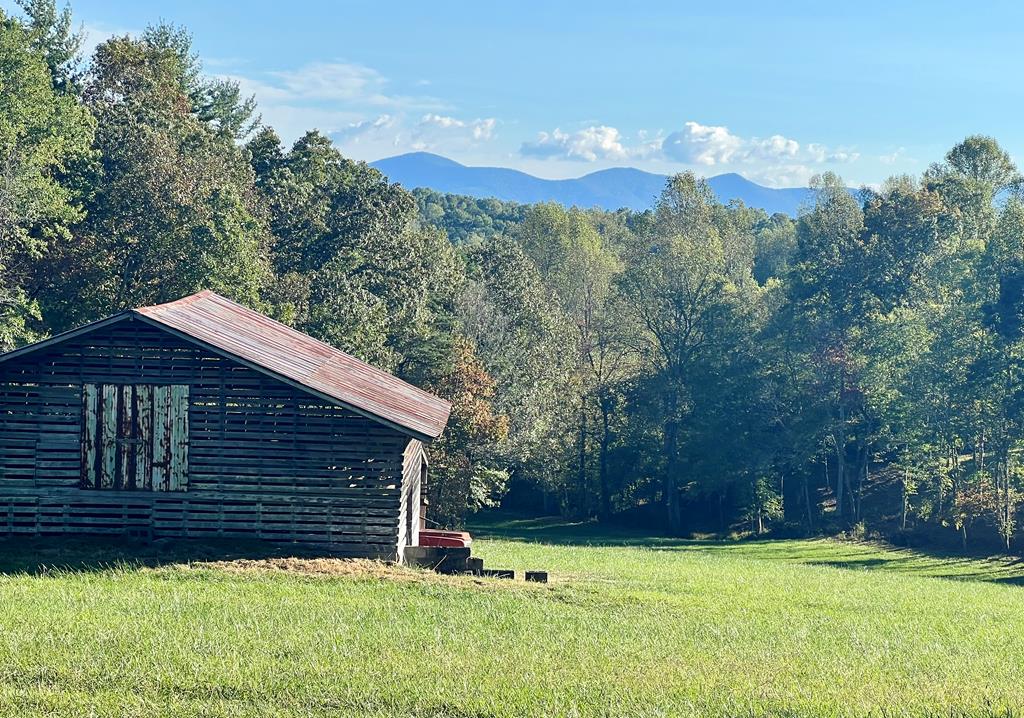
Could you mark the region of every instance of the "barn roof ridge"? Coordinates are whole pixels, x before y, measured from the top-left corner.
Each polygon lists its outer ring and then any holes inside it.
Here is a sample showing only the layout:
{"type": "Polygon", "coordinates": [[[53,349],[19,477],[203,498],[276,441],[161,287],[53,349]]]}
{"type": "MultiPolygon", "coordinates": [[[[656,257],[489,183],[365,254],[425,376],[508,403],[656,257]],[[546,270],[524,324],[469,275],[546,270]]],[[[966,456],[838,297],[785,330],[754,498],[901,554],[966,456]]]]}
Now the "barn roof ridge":
{"type": "MultiPolygon", "coordinates": [[[[310,335],[306,334],[272,318],[227,298],[211,290],[202,290],[202,291],[165,303],[145,306],[127,310],[128,313],[149,317],[148,311],[174,307],[188,306],[199,300],[212,297],[219,301],[245,313],[254,315],[283,329],[300,335],[310,342],[314,343],[327,352],[339,352],[343,354],[354,362],[371,371],[407,383],[391,374],[310,335]]],[[[419,388],[409,384],[414,390],[419,388]]]]}
{"type": "Polygon", "coordinates": [[[131,309],[0,356],[0,362],[61,342],[125,319],[136,318],[206,347],[314,395],[339,404],[417,438],[428,441],[438,437],[446,425],[451,406],[448,402],[340,350],[209,290],[205,290],[170,302],[131,309]]]}

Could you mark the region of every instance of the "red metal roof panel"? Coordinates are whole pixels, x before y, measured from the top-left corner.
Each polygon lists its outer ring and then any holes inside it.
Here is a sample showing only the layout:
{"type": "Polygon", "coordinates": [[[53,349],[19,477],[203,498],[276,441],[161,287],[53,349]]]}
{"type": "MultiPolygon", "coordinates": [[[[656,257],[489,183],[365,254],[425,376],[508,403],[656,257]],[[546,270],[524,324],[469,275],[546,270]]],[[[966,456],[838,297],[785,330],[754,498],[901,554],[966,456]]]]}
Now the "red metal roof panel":
{"type": "Polygon", "coordinates": [[[207,290],[169,303],[135,309],[135,313],[351,407],[428,438],[438,438],[446,425],[451,407],[448,402],[292,328],[207,290]]]}

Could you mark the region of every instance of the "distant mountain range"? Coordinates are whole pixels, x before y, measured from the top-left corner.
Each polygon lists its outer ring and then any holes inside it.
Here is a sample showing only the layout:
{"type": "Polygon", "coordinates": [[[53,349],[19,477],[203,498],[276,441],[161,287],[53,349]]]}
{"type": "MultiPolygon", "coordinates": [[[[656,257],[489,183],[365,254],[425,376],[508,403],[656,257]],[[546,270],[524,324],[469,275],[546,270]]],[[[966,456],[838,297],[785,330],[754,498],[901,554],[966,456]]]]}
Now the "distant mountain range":
{"type": "MultiPolygon", "coordinates": [[[[432,153],[414,152],[379,160],[370,164],[389,178],[409,189],[424,187],[440,192],[526,203],[553,201],[569,206],[596,207],[613,210],[625,207],[635,211],[650,208],[666,183],[667,176],[630,168],[612,168],[591,173],[575,179],[557,180],[542,179],[517,170],[495,167],[471,167],[432,153]]],[[[760,208],[769,213],[779,212],[795,216],[800,206],[811,198],[811,190],[804,188],[775,189],[762,186],[732,172],[708,178],[708,182],[722,203],[737,199],[752,207],[760,208]]]]}

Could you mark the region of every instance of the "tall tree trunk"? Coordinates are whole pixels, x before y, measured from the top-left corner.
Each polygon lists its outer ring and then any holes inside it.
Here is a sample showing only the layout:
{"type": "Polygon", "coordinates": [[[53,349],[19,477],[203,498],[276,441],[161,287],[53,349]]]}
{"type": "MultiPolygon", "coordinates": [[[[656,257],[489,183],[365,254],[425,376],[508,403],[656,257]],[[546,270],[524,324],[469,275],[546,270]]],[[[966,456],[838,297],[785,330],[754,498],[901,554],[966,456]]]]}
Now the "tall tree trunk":
{"type": "Polygon", "coordinates": [[[803,489],[804,499],[807,515],[808,534],[813,533],[813,511],[810,498],[809,483],[807,475],[804,473],[803,480],[803,489]]]}
{"type": "MultiPolygon", "coordinates": [[[[1004,398],[1001,427],[1002,439],[1000,450],[1002,454],[1002,464],[1001,468],[1003,489],[1002,503],[998,510],[1001,510],[1001,515],[1002,530],[1006,551],[1010,551],[1012,535],[1011,526],[1012,517],[1010,489],[1010,472],[1011,450],[1010,427],[1004,398]]],[[[1007,366],[1004,376],[1004,397],[1010,397],[1012,393],[1012,368],[1007,366]]]]}
{"type": "Polygon", "coordinates": [[[1011,529],[1012,521],[1012,505],[1010,481],[1009,458],[1008,454],[1005,470],[1004,487],[1003,518],[1005,545],[1006,551],[1010,552],[1013,533],[1011,529]]]}
{"type": "Polygon", "coordinates": [[[836,500],[836,510],[837,516],[841,521],[845,515],[846,474],[845,447],[846,440],[845,435],[845,413],[841,408],[841,417],[838,431],[834,436],[834,440],[836,455],[836,488],[835,492],[836,500]]]}
{"type": "Polygon", "coordinates": [[[979,450],[980,454],[979,465],[979,471],[984,472],[985,470],[985,461],[986,457],[985,444],[985,436],[982,432],[980,439],[980,443],[979,450]]]}
{"type": "Polygon", "coordinates": [[[664,484],[666,515],[670,531],[675,534],[681,530],[681,517],[678,492],[678,475],[679,465],[677,453],[678,449],[678,422],[673,419],[666,423],[665,432],[666,472],[664,484]]]}
{"type": "Polygon", "coordinates": [[[860,521],[862,517],[862,503],[864,486],[868,479],[869,465],[868,457],[869,453],[867,446],[863,446],[861,461],[861,466],[858,471],[858,481],[856,495],[851,498],[854,510],[854,516],[856,521],[860,521]]]}
{"type": "Polygon", "coordinates": [[[667,417],[664,429],[665,470],[664,485],[664,498],[668,527],[671,533],[678,534],[681,530],[681,514],[679,505],[678,486],[678,473],[679,469],[678,452],[678,397],[676,391],[671,389],[666,399],[667,417]]]}
{"type": "Polygon", "coordinates": [[[955,472],[955,464],[954,459],[955,449],[951,444],[948,448],[948,453],[946,459],[947,476],[949,477],[950,484],[949,497],[951,506],[955,506],[957,495],[957,484],[955,472]]]}
{"type": "Polygon", "coordinates": [[[600,403],[602,416],[602,431],[599,452],[599,477],[601,496],[601,516],[606,519],[611,516],[611,497],[610,478],[608,474],[608,451],[610,440],[610,417],[611,409],[607,400],[603,398],[600,403]]]}
{"type": "Polygon", "coordinates": [[[909,472],[909,468],[905,468],[904,477],[902,483],[902,505],[901,530],[905,531],[907,523],[908,503],[909,499],[908,492],[909,472]]]}
{"type": "Polygon", "coordinates": [[[586,449],[587,427],[586,402],[584,397],[580,404],[579,423],[577,481],[579,496],[578,509],[580,513],[587,516],[591,515],[588,509],[590,503],[588,499],[586,461],[587,456],[586,449]]]}
{"type": "Polygon", "coordinates": [[[833,435],[833,440],[835,447],[837,463],[836,471],[837,475],[836,484],[836,514],[841,523],[845,516],[846,470],[846,410],[844,398],[845,392],[845,367],[840,372],[838,399],[839,420],[837,430],[833,435]]]}
{"type": "Polygon", "coordinates": [[[725,515],[725,510],[726,490],[724,488],[717,493],[718,499],[717,503],[718,513],[718,522],[720,533],[724,535],[727,529],[727,525],[725,515]]]}
{"type": "Polygon", "coordinates": [[[783,521],[786,521],[786,510],[787,506],[785,473],[781,471],[780,475],[779,494],[782,506],[781,505],[783,521]]]}

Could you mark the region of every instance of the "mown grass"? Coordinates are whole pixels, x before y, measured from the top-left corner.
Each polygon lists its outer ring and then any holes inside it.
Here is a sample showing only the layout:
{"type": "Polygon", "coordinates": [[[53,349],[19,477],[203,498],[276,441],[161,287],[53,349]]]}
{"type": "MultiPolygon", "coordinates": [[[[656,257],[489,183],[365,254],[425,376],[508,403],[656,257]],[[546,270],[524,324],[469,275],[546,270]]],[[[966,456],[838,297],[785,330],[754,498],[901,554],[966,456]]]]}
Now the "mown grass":
{"type": "Polygon", "coordinates": [[[660,540],[583,525],[505,520],[478,525],[476,551],[493,567],[549,569],[553,582],[545,585],[440,577],[415,571],[335,562],[272,561],[178,564],[183,555],[213,556],[218,552],[187,545],[158,548],[91,542],[0,542],[0,715],[259,715],[632,716],[894,716],[1019,715],[1024,704],[1024,588],[1014,585],[1024,572],[1015,562],[933,557],[868,545],[815,541],[719,543],[660,540]]]}

